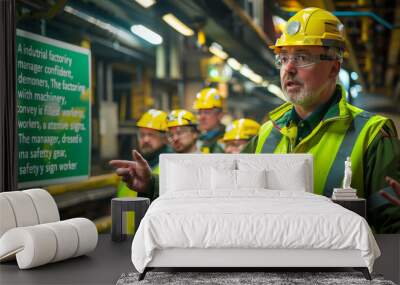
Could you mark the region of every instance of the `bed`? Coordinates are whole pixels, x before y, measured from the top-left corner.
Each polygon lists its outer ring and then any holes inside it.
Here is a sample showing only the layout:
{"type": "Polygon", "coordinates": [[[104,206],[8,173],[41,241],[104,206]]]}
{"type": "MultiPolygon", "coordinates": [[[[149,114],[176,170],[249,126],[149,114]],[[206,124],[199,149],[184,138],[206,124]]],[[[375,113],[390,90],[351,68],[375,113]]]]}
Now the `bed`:
{"type": "Polygon", "coordinates": [[[265,154],[238,154],[234,155],[222,154],[163,154],[160,158],[160,196],[151,204],[136,233],[132,245],[132,262],[140,274],[139,279],[143,279],[147,271],[154,268],[191,267],[232,267],[237,269],[260,267],[351,267],[362,271],[365,277],[369,280],[375,259],[379,257],[380,251],[369,227],[364,218],[332,202],[329,198],[313,194],[313,177],[314,173],[312,156],[308,154],[289,154],[285,155],[265,154]]]}

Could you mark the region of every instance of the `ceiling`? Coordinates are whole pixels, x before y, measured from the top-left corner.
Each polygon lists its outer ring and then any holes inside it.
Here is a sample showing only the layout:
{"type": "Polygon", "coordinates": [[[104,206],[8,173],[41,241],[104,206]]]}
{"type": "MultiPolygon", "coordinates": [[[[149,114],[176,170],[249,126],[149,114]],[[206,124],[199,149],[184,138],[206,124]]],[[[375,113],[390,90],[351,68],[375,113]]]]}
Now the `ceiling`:
{"type": "Polygon", "coordinates": [[[399,99],[400,95],[400,0],[302,0],[296,1],[290,0],[264,1],[265,7],[263,29],[255,25],[245,17],[251,12],[255,13],[255,5],[251,8],[246,7],[246,1],[224,0],[217,1],[211,0],[182,1],[176,0],[167,0],[167,4],[184,12],[193,22],[203,19],[205,31],[207,35],[220,43],[226,50],[251,66],[257,72],[264,76],[276,76],[273,67],[272,55],[267,46],[275,41],[276,36],[267,26],[272,23],[271,16],[278,15],[287,20],[296,11],[305,7],[318,7],[333,11],[344,24],[346,28],[347,50],[345,54],[344,69],[355,72],[360,76],[357,80],[363,88],[363,92],[377,94],[399,99]]]}
{"type": "MultiPolygon", "coordinates": [[[[344,68],[359,73],[358,83],[363,87],[363,92],[388,96],[394,99],[400,99],[400,0],[279,0],[275,1],[261,0],[246,1],[248,0],[160,0],[150,8],[145,9],[132,0],[109,1],[105,0],[35,0],[17,0],[17,2],[37,12],[43,12],[38,18],[46,16],[50,17],[59,14],[65,5],[72,5],[84,11],[88,11],[100,18],[113,19],[113,22],[128,30],[132,20],[165,30],[169,28],[161,21],[161,16],[167,12],[172,12],[193,29],[204,31],[209,42],[216,41],[233,57],[251,67],[256,73],[273,82],[279,81],[273,62],[273,55],[268,46],[274,42],[277,36],[274,31],[272,23],[272,15],[278,15],[286,20],[296,11],[304,7],[320,7],[334,12],[345,25],[348,45],[348,51],[345,55],[344,68]],[[263,22],[256,25],[250,15],[259,13],[257,4],[264,3],[263,22]]],[[[73,28],[78,26],[81,34],[90,29],[84,22],[77,19],[71,20],[70,15],[59,15],[60,23],[69,17],[68,21],[71,25],[71,36],[73,37],[73,28]]],[[[154,53],[149,53],[151,47],[140,50],[140,46],[127,49],[120,49],[131,56],[138,52],[137,56],[140,60],[140,54],[149,54],[142,60],[152,62],[154,53]]],[[[106,45],[106,42],[101,43],[101,34],[96,37],[96,32],[92,30],[90,32],[99,45],[106,45]]],[[[105,54],[112,54],[113,45],[105,54]]]]}
{"type": "Polygon", "coordinates": [[[283,11],[288,11],[311,6],[325,8],[333,12],[344,24],[346,29],[348,49],[348,56],[344,66],[362,75],[359,80],[366,92],[395,97],[400,97],[400,0],[394,0],[306,0],[298,1],[280,0],[276,2],[283,11]]]}

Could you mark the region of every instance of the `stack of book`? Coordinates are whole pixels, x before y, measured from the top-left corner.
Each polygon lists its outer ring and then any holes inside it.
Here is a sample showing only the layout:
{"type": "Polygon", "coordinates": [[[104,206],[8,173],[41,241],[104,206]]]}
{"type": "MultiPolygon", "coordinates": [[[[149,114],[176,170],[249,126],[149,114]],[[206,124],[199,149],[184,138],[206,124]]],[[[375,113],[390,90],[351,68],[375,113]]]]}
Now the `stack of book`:
{"type": "Polygon", "coordinates": [[[350,200],[359,198],[357,196],[356,189],[350,188],[346,189],[338,188],[334,188],[333,194],[332,195],[332,199],[341,200],[350,200]]]}

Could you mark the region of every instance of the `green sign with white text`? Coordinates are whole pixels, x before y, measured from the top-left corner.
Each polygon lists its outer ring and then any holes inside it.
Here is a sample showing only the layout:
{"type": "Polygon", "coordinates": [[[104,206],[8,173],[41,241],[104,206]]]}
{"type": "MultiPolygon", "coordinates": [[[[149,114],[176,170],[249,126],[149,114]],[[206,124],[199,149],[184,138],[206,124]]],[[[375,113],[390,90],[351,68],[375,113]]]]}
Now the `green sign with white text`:
{"type": "Polygon", "coordinates": [[[91,76],[90,50],[23,31],[17,29],[16,48],[17,93],[18,153],[18,180],[19,188],[23,188],[75,181],[88,178],[90,170],[90,156],[91,142],[90,138],[91,114],[90,110],[91,84],[90,80],[91,76]]]}

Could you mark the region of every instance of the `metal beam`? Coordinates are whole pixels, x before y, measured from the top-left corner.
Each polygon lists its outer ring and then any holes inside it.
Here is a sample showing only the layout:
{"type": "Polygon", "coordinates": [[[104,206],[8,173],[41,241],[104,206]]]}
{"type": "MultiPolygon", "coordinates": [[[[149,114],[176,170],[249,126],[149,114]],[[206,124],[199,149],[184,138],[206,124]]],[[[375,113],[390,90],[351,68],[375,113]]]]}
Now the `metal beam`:
{"type": "Polygon", "coordinates": [[[34,11],[36,12],[24,14],[18,19],[18,21],[22,20],[33,19],[42,19],[49,20],[53,18],[57,15],[63,12],[65,6],[68,0],[58,0],[46,10],[34,11]]]}
{"type": "Polygon", "coordinates": [[[238,3],[234,0],[223,0],[223,1],[230,9],[236,13],[243,22],[255,32],[264,43],[268,46],[273,44],[273,42],[264,32],[259,26],[254,23],[252,19],[238,3]]]}
{"type": "MultiPolygon", "coordinates": [[[[259,38],[256,33],[240,20],[241,26],[244,26],[244,34],[237,34],[235,30],[220,17],[218,17],[218,12],[214,10],[210,11],[210,7],[207,5],[208,1],[174,1],[170,6],[180,10],[190,18],[193,19],[204,17],[207,19],[204,23],[202,29],[206,34],[208,39],[212,39],[222,45],[229,55],[235,58],[241,62],[248,65],[257,73],[267,77],[271,76],[275,76],[277,72],[275,68],[273,52],[266,46],[266,42],[259,38]]],[[[221,1],[224,6],[226,6],[226,10],[231,10],[228,6],[221,1]]],[[[232,14],[236,15],[232,10],[232,14]]]]}
{"type": "MultiPolygon", "coordinates": [[[[397,72],[398,72],[398,68],[397,64],[400,53],[400,29],[392,29],[391,36],[389,46],[387,54],[387,67],[385,77],[385,81],[386,95],[394,95],[393,89],[393,82],[397,72]]],[[[396,3],[395,17],[394,21],[394,25],[400,25],[400,0],[397,0],[396,3]]]]}

